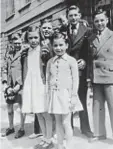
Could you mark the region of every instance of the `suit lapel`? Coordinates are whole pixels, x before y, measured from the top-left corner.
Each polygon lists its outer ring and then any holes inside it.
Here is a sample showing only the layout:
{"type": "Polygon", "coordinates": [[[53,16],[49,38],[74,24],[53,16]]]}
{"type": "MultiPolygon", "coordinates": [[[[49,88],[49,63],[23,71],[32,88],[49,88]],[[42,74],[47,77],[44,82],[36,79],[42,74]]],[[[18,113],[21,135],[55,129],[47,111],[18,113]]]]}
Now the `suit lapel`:
{"type": "Polygon", "coordinates": [[[9,51],[8,55],[7,53],[7,58],[10,59],[11,63],[13,59],[13,51],[9,51]]]}
{"type": "Polygon", "coordinates": [[[95,34],[95,38],[93,42],[92,42],[94,47],[96,48],[95,56],[99,53],[102,48],[103,50],[103,47],[106,43],[108,40],[112,35],[109,29],[107,28],[103,36],[102,37],[100,43],[98,40],[95,34]]]}
{"type": "Polygon", "coordinates": [[[17,52],[13,58],[12,56],[12,63],[21,56],[21,50],[17,52]]]}
{"type": "Polygon", "coordinates": [[[87,28],[80,24],[79,23],[79,27],[78,32],[76,36],[72,35],[73,37],[72,36],[73,40],[73,45],[76,45],[78,42],[83,36],[86,32],[87,30],[87,28]]]}

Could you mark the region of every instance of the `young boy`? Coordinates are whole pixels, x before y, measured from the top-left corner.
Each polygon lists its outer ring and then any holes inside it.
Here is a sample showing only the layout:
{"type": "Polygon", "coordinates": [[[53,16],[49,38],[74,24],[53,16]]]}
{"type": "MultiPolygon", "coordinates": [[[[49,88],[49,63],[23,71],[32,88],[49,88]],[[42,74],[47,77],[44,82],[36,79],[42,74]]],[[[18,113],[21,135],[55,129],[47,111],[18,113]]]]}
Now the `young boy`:
{"type": "MultiPolygon", "coordinates": [[[[12,48],[8,49],[7,56],[6,54],[5,60],[4,71],[2,80],[3,80],[2,82],[5,87],[4,95],[6,100],[8,111],[9,124],[9,128],[7,129],[6,130],[5,134],[3,134],[3,136],[7,136],[15,132],[14,127],[13,121],[14,117],[14,113],[13,106],[14,103],[18,103],[19,105],[20,110],[22,105],[21,96],[21,88],[22,86],[21,71],[20,55],[22,48],[22,42],[21,38],[19,34],[13,34],[12,37],[12,48]]],[[[15,136],[15,138],[19,138],[23,136],[25,133],[23,126],[23,117],[21,113],[21,125],[20,129],[15,136]]]]}

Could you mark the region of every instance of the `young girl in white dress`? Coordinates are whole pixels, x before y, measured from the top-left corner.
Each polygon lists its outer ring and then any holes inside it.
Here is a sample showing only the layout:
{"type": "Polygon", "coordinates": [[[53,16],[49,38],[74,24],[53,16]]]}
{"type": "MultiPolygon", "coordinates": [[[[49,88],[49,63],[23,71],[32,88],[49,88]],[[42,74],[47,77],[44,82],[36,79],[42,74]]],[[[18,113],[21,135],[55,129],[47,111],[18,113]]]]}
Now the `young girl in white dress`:
{"type": "Polygon", "coordinates": [[[40,142],[39,146],[43,145],[45,147],[49,145],[50,141],[48,141],[52,136],[52,121],[51,117],[47,112],[47,106],[45,88],[43,71],[42,66],[41,55],[40,40],[39,33],[37,29],[37,27],[33,26],[31,27],[29,27],[26,35],[30,46],[31,47],[27,49],[26,52],[24,50],[22,57],[23,75],[23,79],[24,83],[23,88],[23,100],[22,111],[26,116],[26,113],[32,113],[37,114],[38,119],[39,121],[40,127],[42,131],[44,139],[40,142]]]}
{"type": "Polygon", "coordinates": [[[68,43],[67,40],[64,35],[59,33],[58,35],[54,37],[53,42],[53,49],[56,55],[55,57],[51,58],[48,62],[47,66],[46,79],[46,90],[48,93],[48,101],[49,105],[48,108],[48,112],[53,114],[55,115],[56,125],[56,131],[58,140],[57,149],[63,149],[65,148],[63,144],[64,136],[66,137],[66,148],[69,149],[71,148],[70,145],[73,135],[73,132],[71,124],[71,112],[74,112],[79,110],[83,110],[82,106],[78,97],[78,93],[79,79],[78,72],[77,61],[72,57],[67,54],[66,51],[68,47],[68,43]]]}

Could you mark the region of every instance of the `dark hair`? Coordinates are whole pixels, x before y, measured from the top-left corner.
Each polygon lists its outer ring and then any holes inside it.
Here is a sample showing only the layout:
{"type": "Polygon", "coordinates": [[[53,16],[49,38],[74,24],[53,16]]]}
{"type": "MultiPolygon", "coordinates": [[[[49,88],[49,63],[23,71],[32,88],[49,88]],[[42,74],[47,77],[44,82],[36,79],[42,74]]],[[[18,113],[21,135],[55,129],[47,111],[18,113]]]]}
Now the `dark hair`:
{"type": "Polygon", "coordinates": [[[52,23],[52,20],[47,18],[45,18],[45,19],[41,21],[41,26],[46,23],[52,23]]]}
{"type": "Polygon", "coordinates": [[[19,33],[13,33],[11,37],[12,40],[17,40],[21,38],[21,34],[19,33]]]}
{"type": "Polygon", "coordinates": [[[81,13],[79,7],[75,6],[77,5],[73,5],[71,6],[67,9],[66,13],[67,17],[69,12],[71,10],[78,10],[79,13],[81,13]]]}
{"type": "Polygon", "coordinates": [[[62,32],[55,34],[53,36],[52,44],[53,43],[55,39],[60,39],[61,38],[65,40],[65,42],[69,44],[69,40],[67,36],[68,35],[62,32]]]}
{"type": "Polygon", "coordinates": [[[38,27],[36,26],[29,26],[28,29],[25,34],[24,38],[25,42],[28,42],[28,36],[30,32],[35,32],[39,33],[38,27]]]}
{"type": "Polygon", "coordinates": [[[93,19],[94,19],[96,15],[100,14],[104,14],[107,18],[108,17],[107,14],[108,13],[101,8],[97,9],[93,14],[93,19]]]}

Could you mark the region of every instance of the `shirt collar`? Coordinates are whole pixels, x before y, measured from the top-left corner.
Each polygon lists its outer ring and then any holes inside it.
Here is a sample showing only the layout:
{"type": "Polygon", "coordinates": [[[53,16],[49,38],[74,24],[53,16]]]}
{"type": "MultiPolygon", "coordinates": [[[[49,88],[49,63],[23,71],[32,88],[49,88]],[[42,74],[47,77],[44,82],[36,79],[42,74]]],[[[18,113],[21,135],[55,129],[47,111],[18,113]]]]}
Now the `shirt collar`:
{"type": "Polygon", "coordinates": [[[107,26],[100,34],[98,30],[97,33],[97,35],[104,35],[106,33],[107,29],[107,26]]]}
{"type": "MultiPolygon", "coordinates": [[[[72,25],[70,23],[69,31],[70,29],[70,34],[72,34],[72,25]]],[[[78,32],[79,27],[79,23],[76,24],[76,29],[73,30],[77,30],[78,32]]]]}
{"type": "Polygon", "coordinates": [[[66,52],[65,54],[61,56],[57,56],[57,54],[53,59],[53,63],[58,59],[62,59],[66,61],[67,61],[67,58],[68,56],[66,52]]]}
{"type": "Polygon", "coordinates": [[[32,47],[29,48],[29,52],[36,51],[36,50],[39,51],[41,50],[39,50],[40,48],[39,44],[36,48],[32,48],[32,47]]]}
{"type": "MultiPolygon", "coordinates": [[[[79,27],[79,23],[78,23],[74,26],[76,26],[75,28],[77,31],[79,27]]],[[[72,25],[70,25],[71,30],[72,29],[72,25]]]]}

